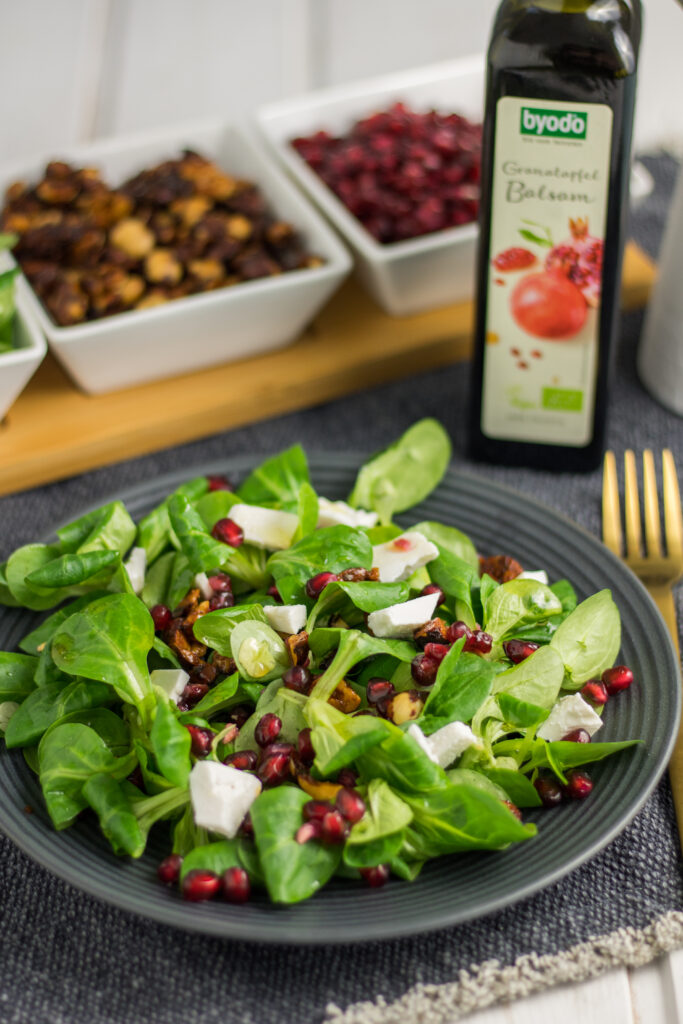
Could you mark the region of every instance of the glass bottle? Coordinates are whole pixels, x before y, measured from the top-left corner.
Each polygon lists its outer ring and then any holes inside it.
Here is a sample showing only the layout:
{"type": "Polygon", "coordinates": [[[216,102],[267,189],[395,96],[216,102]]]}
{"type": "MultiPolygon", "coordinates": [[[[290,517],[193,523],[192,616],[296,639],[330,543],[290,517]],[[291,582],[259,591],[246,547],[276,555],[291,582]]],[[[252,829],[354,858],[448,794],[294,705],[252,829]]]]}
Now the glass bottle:
{"type": "Polygon", "coordinates": [[[640,0],[502,0],[495,19],[488,53],[486,106],[482,160],[482,194],[469,447],[473,457],[503,463],[573,471],[595,469],[603,451],[609,371],[619,311],[619,296],[641,17],[640,0]]]}

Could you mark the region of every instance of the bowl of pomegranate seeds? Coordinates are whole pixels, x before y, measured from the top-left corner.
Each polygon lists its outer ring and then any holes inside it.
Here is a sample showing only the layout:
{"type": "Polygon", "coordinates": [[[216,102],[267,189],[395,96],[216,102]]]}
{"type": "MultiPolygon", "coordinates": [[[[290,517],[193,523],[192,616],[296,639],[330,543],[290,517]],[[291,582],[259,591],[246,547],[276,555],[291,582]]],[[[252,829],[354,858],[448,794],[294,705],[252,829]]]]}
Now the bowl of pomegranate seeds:
{"type": "Polygon", "coordinates": [[[357,273],[377,303],[391,315],[408,315],[471,298],[474,287],[474,262],[477,233],[484,61],[480,56],[321,91],[261,108],[258,117],[259,125],[279,159],[346,241],[354,253],[357,273]]]}
{"type": "Polygon", "coordinates": [[[17,284],[55,354],[80,387],[88,393],[102,393],[255,355],[293,342],[351,269],[350,257],[334,233],[269,156],[244,133],[217,120],[71,148],[58,159],[4,168],[0,181],[4,199],[0,227],[19,236],[12,253],[22,271],[17,284]]]}

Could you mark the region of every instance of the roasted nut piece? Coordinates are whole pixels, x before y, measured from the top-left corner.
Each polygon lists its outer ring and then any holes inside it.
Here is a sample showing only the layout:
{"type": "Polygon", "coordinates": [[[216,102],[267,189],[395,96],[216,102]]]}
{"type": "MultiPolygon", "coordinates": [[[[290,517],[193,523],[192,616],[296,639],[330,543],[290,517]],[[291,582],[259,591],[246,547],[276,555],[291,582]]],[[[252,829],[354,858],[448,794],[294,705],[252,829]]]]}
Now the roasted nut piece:
{"type": "Polygon", "coordinates": [[[386,709],[386,715],[394,724],[398,725],[418,718],[422,711],[425,701],[419,694],[417,690],[408,690],[396,694],[388,701],[386,709]]]}
{"type": "Polygon", "coordinates": [[[265,239],[267,243],[275,248],[288,247],[296,240],[296,232],[292,225],[286,222],[280,221],[275,221],[267,227],[265,234],[265,239]]]}
{"type": "Polygon", "coordinates": [[[175,620],[164,635],[165,641],[184,663],[194,667],[204,660],[207,652],[206,646],[197,642],[192,644],[187,638],[183,629],[182,622],[175,620]]]}
{"type": "Polygon", "coordinates": [[[348,714],[354,711],[360,706],[361,700],[360,696],[347,684],[345,680],[341,680],[328,700],[329,704],[344,713],[348,714]]]}
{"type": "Polygon", "coordinates": [[[156,289],[148,292],[135,304],[135,308],[140,309],[147,309],[156,307],[169,302],[169,298],[163,291],[156,289]]]}
{"type": "Polygon", "coordinates": [[[232,658],[215,653],[214,654],[212,660],[212,664],[216,667],[218,671],[230,675],[236,670],[236,666],[235,662],[232,658]]]}
{"type": "Polygon", "coordinates": [[[309,637],[307,632],[303,630],[296,634],[292,634],[285,639],[285,643],[289,652],[293,665],[298,665],[305,666],[309,658],[309,637]]]}
{"type": "Polygon", "coordinates": [[[216,288],[222,283],[225,277],[225,270],[222,262],[210,259],[197,259],[195,260],[190,260],[187,265],[188,272],[206,289],[216,288]]]}
{"type": "Polygon", "coordinates": [[[147,280],[153,283],[171,285],[179,283],[183,275],[183,267],[170,250],[161,248],[155,248],[147,255],[144,262],[144,270],[147,280]]]}
{"type": "Polygon", "coordinates": [[[75,265],[84,267],[94,265],[101,255],[104,248],[106,239],[103,231],[99,229],[93,228],[84,230],[82,235],[73,242],[70,254],[71,260],[75,265]]]}
{"type": "Polygon", "coordinates": [[[480,557],[479,562],[480,575],[487,574],[499,583],[507,582],[516,578],[522,573],[523,569],[519,562],[509,556],[503,555],[497,555],[488,557],[480,557]]]}
{"type": "Polygon", "coordinates": [[[370,569],[366,569],[358,567],[351,567],[339,573],[339,579],[343,581],[350,582],[379,581],[379,570],[376,568],[370,569]]]}
{"type": "Polygon", "coordinates": [[[124,306],[130,306],[135,304],[143,294],[145,286],[144,280],[138,275],[126,275],[120,282],[114,290],[115,293],[124,306]]]}
{"type": "Polygon", "coordinates": [[[21,198],[27,196],[29,191],[28,185],[25,182],[19,181],[11,184],[7,189],[5,193],[5,201],[10,204],[14,203],[21,198]]]}
{"type": "Polygon", "coordinates": [[[320,781],[304,773],[297,774],[298,785],[310,796],[314,799],[319,800],[334,802],[337,794],[342,787],[340,784],[326,781],[320,781]]]}
{"type": "Polygon", "coordinates": [[[441,618],[437,617],[429,621],[414,631],[414,639],[417,646],[423,649],[427,643],[432,643],[443,644],[448,642],[447,637],[447,625],[441,618]]]}
{"type": "Polygon", "coordinates": [[[194,227],[211,208],[213,204],[212,200],[205,196],[197,195],[179,199],[173,202],[170,207],[171,213],[181,221],[186,227],[190,228],[194,227]]]}
{"type": "Polygon", "coordinates": [[[176,240],[178,228],[175,218],[169,213],[162,210],[157,210],[150,216],[148,226],[154,234],[157,243],[163,246],[172,244],[176,240]]]}
{"type": "Polygon", "coordinates": [[[47,163],[45,171],[45,177],[48,178],[62,179],[70,177],[75,173],[72,167],[64,161],[59,161],[55,160],[47,163]]]}
{"type": "Polygon", "coordinates": [[[201,596],[201,592],[198,587],[194,587],[188,590],[188,591],[174,610],[174,614],[176,617],[182,615],[183,613],[187,614],[196,608],[200,601],[201,596]]]}
{"type": "Polygon", "coordinates": [[[109,191],[96,191],[78,197],[76,204],[77,208],[84,213],[95,226],[107,229],[131,213],[133,206],[131,199],[127,196],[119,192],[109,191]]]}
{"type": "Polygon", "coordinates": [[[193,668],[190,674],[190,679],[192,683],[201,683],[211,685],[215,680],[218,674],[218,669],[214,664],[202,661],[193,668]]]}
{"type": "Polygon", "coordinates": [[[184,627],[187,634],[192,638],[193,636],[192,628],[195,622],[201,617],[210,611],[210,605],[209,600],[204,600],[196,605],[189,613],[185,619],[184,627]]]}
{"type": "Polygon", "coordinates": [[[254,253],[243,258],[241,257],[235,260],[235,268],[238,272],[243,280],[249,280],[278,275],[282,272],[278,264],[263,253],[254,253]]]}
{"type": "Polygon", "coordinates": [[[36,186],[36,195],[41,201],[49,204],[66,205],[70,203],[75,199],[79,192],[79,188],[77,183],[74,179],[46,178],[36,186]]]}
{"type": "Polygon", "coordinates": [[[143,259],[153,248],[155,244],[155,239],[154,235],[141,220],[131,217],[120,221],[112,227],[109,233],[110,244],[121,250],[128,256],[135,260],[143,259]]]}
{"type": "Polygon", "coordinates": [[[68,326],[81,322],[87,316],[88,304],[87,297],[77,284],[63,279],[50,291],[45,300],[49,310],[59,325],[68,326]]]}
{"type": "Polygon", "coordinates": [[[230,237],[243,241],[251,237],[253,230],[253,225],[250,219],[238,214],[227,217],[226,227],[227,233],[230,237]]]}

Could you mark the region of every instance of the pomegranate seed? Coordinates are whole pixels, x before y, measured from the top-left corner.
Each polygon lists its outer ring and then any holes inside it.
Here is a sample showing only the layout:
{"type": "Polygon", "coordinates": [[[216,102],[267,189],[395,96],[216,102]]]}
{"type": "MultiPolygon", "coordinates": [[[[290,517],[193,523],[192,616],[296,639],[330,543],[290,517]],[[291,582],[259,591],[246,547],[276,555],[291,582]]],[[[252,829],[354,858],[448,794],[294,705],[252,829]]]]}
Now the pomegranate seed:
{"type": "Polygon", "coordinates": [[[269,587],[267,591],[268,595],[275,599],[278,603],[282,603],[282,599],[280,595],[276,585],[274,584],[269,587]]]}
{"type": "Polygon", "coordinates": [[[382,864],[374,867],[366,868],[360,868],[359,871],[363,879],[369,886],[377,888],[383,886],[389,878],[390,872],[388,865],[382,864]]]}
{"type": "Polygon", "coordinates": [[[248,708],[242,705],[238,705],[231,709],[228,716],[229,720],[235,724],[240,729],[243,727],[247,720],[251,717],[252,711],[248,708]]]}
{"type": "Polygon", "coordinates": [[[296,842],[303,845],[313,839],[320,839],[322,830],[320,819],[309,819],[302,824],[297,831],[295,837],[296,842]]]}
{"type": "Polygon", "coordinates": [[[426,643],[424,650],[424,655],[428,658],[430,658],[438,664],[440,664],[448,653],[450,649],[449,645],[438,643],[426,643]]]}
{"type": "Polygon", "coordinates": [[[182,887],[182,895],[184,899],[195,902],[211,899],[218,893],[221,883],[219,878],[214,872],[202,869],[194,869],[187,874],[183,880],[182,887]]]}
{"type": "Polygon", "coordinates": [[[532,641],[528,641],[517,639],[513,639],[503,643],[503,649],[507,658],[515,664],[517,664],[524,660],[539,649],[539,644],[532,641]]]}
{"type": "Polygon", "coordinates": [[[170,626],[172,619],[172,614],[170,610],[167,606],[161,604],[157,604],[150,609],[150,613],[153,619],[155,632],[160,632],[165,630],[170,626]]]}
{"type": "Polygon", "coordinates": [[[544,807],[549,808],[559,805],[562,801],[562,791],[558,783],[552,778],[544,776],[538,776],[534,783],[534,785],[544,807]]]}
{"type": "Polygon", "coordinates": [[[248,901],[251,889],[249,876],[244,868],[235,866],[224,871],[221,877],[221,886],[223,898],[228,902],[240,904],[248,901]]]}
{"type": "Polygon", "coordinates": [[[257,751],[252,750],[244,750],[232,753],[223,760],[223,764],[231,766],[236,769],[241,770],[254,771],[257,765],[258,757],[257,751]]]}
{"type": "Polygon", "coordinates": [[[348,833],[348,826],[341,814],[338,810],[332,810],[325,815],[321,821],[321,838],[324,843],[328,845],[336,845],[344,842],[348,833]]]}
{"type": "Polygon", "coordinates": [[[289,743],[276,741],[276,742],[271,743],[261,750],[259,756],[259,763],[263,762],[268,756],[278,754],[283,754],[289,757],[293,756],[295,748],[294,745],[289,743]]]}
{"type": "Polygon", "coordinates": [[[165,884],[174,884],[178,882],[183,859],[179,854],[171,854],[162,860],[158,866],[157,871],[158,878],[165,884]]]}
{"type": "Polygon", "coordinates": [[[358,780],[358,775],[353,769],[346,767],[340,770],[337,777],[337,780],[339,784],[347,788],[354,788],[358,780]]]}
{"type": "Polygon", "coordinates": [[[194,707],[209,691],[209,685],[201,683],[188,683],[184,689],[182,694],[182,698],[189,708],[194,707]]]}
{"type": "Polygon", "coordinates": [[[536,256],[530,251],[521,247],[513,247],[503,251],[491,260],[498,271],[510,271],[523,269],[533,265],[537,260],[536,256]]]}
{"type": "Polygon", "coordinates": [[[581,688],[580,692],[583,697],[594,704],[601,706],[606,704],[608,699],[608,692],[606,687],[602,680],[594,679],[589,681],[581,688]]]}
{"type": "Polygon", "coordinates": [[[227,491],[233,491],[233,487],[228,478],[222,475],[207,475],[208,488],[210,492],[222,490],[227,491]]]}
{"type": "Polygon", "coordinates": [[[421,596],[425,596],[431,594],[439,594],[438,603],[439,605],[444,603],[446,598],[443,589],[436,584],[430,583],[423,588],[421,592],[421,596]]]}
{"type": "Polygon", "coordinates": [[[295,692],[303,694],[308,694],[310,688],[312,676],[309,670],[303,666],[299,665],[294,665],[285,672],[282,678],[285,687],[295,692]]]}
{"type": "Polygon", "coordinates": [[[213,738],[213,734],[210,730],[200,727],[192,725],[187,725],[186,727],[190,733],[192,739],[191,746],[191,753],[198,758],[203,758],[207,756],[210,751],[213,738]]]}
{"type": "Polygon", "coordinates": [[[632,670],[624,665],[617,665],[603,672],[601,678],[610,696],[628,688],[634,682],[634,676],[632,670]]]}
{"type": "Polygon", "coordinates": [[[321,821],[326,814],[334,810],[333,806],[329,801],[317,800],[309,800],[303,807],[303,815],[306,820],[316,820],[321,821]]]}
{"type": "Polygon", "coordinates": [[[474,630],[466,641],[463,649],[468,652],[475,653],[483,655],[489,653],[492,647],[493,641],[492,636],[482,630],[474,630]]]}
{"type": "Polygon", "coordinates": [[[240,826],[239,830],[240,834],[253,839],[254,833],[253,825],[250,813],[248,811],[240,826]]]}
{"type": "Polygon", "coordinates": [[[588,732],[581,727],[570,732],[561,738],[564,741],[582,743],[589,743],[591,738],[588,732]]]}
{"type": "Polygon", "coordinates": [[[574,800],[580,800],[585,798],[592,792],[593,784],[589,776],[585,771],[579,770],[573,770],[567,773],[567,784],[563,787],[563,791],[568,798],[574,800]]]}
{"type": "Polygon", "coordinates": [[[209,610],[214,611],[222,608],[231,607],[235,605],[235,599],[231,591],[224,591],[213,595],[209,600],[209,610]]]}
{"type": "Polygon", "coordinates": [[[268,787],[278,785],[282,783],[289,777],[290,757],[287,753],[271,753],[263,759],[257,770],[258,777],[264,786],[268,787]]]}
{"type": "Polygon", "coordinates": [[[209,585],[214,592],[219,593],[228,592],[232,593],[232,588],[231,579],[226,573],[218,573],[208,577],[208,581],[209,585]]]}
{"type": "Polygon", "coordinates": [[[356,790],[347,788],[342,788],[337,792],[335,803],[336,808],[347,822],[354,824],[362,819],[365,813],[366,807],[362,798],[356,790]]]}
{"type": "Polygon", "coordinates": [[[306,583],[305,588],[307,596],[313,600],[317,599],[320,594],[328,584],[339,579],[338,575],[332,572],[322,572],[310,578],[306,583]]]}
{"type": "Polygon", "coordinates": [[[279,717],[273,713],[265,713],[255,727],[254,737],[259,747],[265,747],[275,741],[280,733],[282,727],[282,723],[279,717]]]}
{"type": "Polygon", "coordinates": [[[301,730],[298,735],[296,744],[297,754],[300,760],[306,764],[312,763],[315,758],[315,752],[311,738],[311,729],[307,727],[301,730]]]}
{"type": "Polygon", "coordinates": [[[395,689],[392,683],[388,680],[376,677],[370,679],[367,684],[366,691],[366,698],[369,704],[375,705],[394,694],[395,689]]]}
{"type": "Polygon", "coordinates": [[[210,534],[217,540],[236,548],[242,545],[244,541],[244,534],[242,528],[230,518],[222,518],[216,522],[210,534]]]}
{"type": "Polygon", "coordinates": [[[449,643],[453,644],[463,636],[467,639],[471,638],[472,632],[465,622],[459,620],[450,625],[447,630],[447,639],[449,643]]]}
{"type": "Polygon", "coordinates": [[[518,820],[522,821],[522,814],[519,808],[513,803],[509,800],[502,800],[504,805],[518,820]]]}
{"type": "Polygon", "coordinates": [[[413,679],[419,686],[428,687],[434,684],[439,667],[439,663],[425,654],[420,654],[413,659],[411,665],[411,674],[413,679]]]}
{"type": "Polygon", "coordinates": [[[391,546],[397,550],[408,551],[412,549],[412,543],[410,539],[405,537],[397,537],[393,542],[391,546]]]}

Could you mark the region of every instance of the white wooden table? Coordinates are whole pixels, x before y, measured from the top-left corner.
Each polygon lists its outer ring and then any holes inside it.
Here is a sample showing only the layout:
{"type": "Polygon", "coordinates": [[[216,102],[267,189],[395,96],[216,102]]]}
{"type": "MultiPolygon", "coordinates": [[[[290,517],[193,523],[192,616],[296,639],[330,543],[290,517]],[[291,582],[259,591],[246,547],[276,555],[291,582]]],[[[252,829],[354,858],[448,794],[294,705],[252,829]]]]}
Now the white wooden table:
{"type": "Polygon", "coordinates": [[[683,1024],[683,948],[638,969],[614,969],[597,978],[579,984],[559,986],[524,999],[467,1016],[467,1024],[683,1024]]]}

